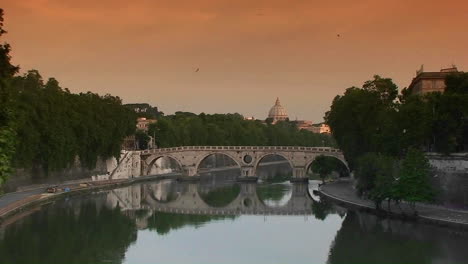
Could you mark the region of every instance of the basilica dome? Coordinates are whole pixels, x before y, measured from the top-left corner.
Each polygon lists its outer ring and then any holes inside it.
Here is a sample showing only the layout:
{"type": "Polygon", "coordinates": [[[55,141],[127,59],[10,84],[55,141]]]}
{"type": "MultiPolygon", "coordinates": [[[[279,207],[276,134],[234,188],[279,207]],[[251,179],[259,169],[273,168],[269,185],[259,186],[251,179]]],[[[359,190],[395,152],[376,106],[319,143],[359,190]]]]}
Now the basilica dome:
{"type": "Polygon", "coordinates": [[[278,121],[280,121],[288,119],[288,117],[287,113],[285,109],[280,103],[279,98],[277,98],[277,99],[274,106],[270,109],[268,116],[268,118],[272,119],[274,123],[278,121]]]}

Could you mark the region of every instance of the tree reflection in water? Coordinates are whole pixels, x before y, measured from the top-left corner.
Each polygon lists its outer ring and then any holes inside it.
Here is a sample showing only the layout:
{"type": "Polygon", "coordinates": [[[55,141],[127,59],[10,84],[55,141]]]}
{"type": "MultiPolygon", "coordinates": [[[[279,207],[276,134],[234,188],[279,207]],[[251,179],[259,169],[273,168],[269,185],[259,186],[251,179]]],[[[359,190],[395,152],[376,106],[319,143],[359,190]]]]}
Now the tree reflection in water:
{"type": "Polygon", "coordinates": [[[71,207],[63,206],[63,204],[53,205],[34,213],[34,214],[8,226],[0,240],[0,263],[100,263],[104,262],[121,263],[127,248],[137,237],[137,229],[134,221],[122,213],[119,207],[112,209],[99,205],[94,201],[88,199],[71,207]]]}
{"type": "Polygon", "coordinates": [[[228,220],[226,219],[234,220],[237,216],[204,215],[182,214],[171,213],[161,212],[155,212],[148,220],[148,226],[149,230],[155,230],[158,234],[162,235],[166,235],[172,230],[176,230],[188,226],[192,226],[198,228],[211,221],[222,220],[228,220]]]}
{"type": "MultiPolygon", "coordinates": [[[[328,254],[328,264],[379,263],[466,263],[468,252],[465,248],[468,240],[468,233],[416,223],[385,219],[361,212],[348,211],[324,200],[314,201],[312,205],[305,203],[316,219],[293,215],[269,216],[266,222],[264,216],[214,215],[187,213],[162,212],[158,204],[144,203],[145,199],[157,197],[163,206],[170,206],[174,192],[184,196],[195,197],[197,193],[202,193],[206,201],[218,206],[222,206],[250,191],[265,200],[280,201],[285,199],[289,187],[285,184],[241,184],[236,183],[187,185],[183,183],[160,181],[120,188],[110,191],[69,198],[51,204],[5,227],[0,227],[0,263],[122,263],[129,252],[134,252],[130,246],[138,244],[143,253],[152,256],[156,244],[148,244],[148,237],[154,238],[160,248],[169,241],[182,245],[199,242],[188,240],[180,241],[181,237],[193,237],[194,228],[208,241],[212,242],[211,246],[226,253],[226,245],[212,241],[220,238],[218,234],[226,232],[230,239],[245,242],[247,251],[237,252],[243,247],[232,247],[239,256],[263,258],[268,254],[282,254],[286,260],[295,258],[301,262],[323,263],[328,254]],[[273,248],[275,252],[264,251],[252,251],[248,241],[252,240],[273,248]],[[290,247],[283,245],[283,241],[296,241],[311,248],[298,247],[292,242],[290,247]],[[269,239],[258,238],[259,234],[268,235],[269,239]],[[344,220],[337,219],[336,214],[345,216],[344,220]],[[313,258],[323,252],[323,257],[313,258]],[[252,230],[243,233],[237,230],[252,230]],[[216,221],[217,225],[207,225],[216,221]],[[165,236],[163,241],[157,236],[165,236]]],[[[305,185],[290,185],[294,191],[288,204],[303,205],[310,197],[301,190],[309,190],[305,185]]],[[[201,263],[200,259],[193,257],[188,262],[201,263]]],[[[131,263],[139,263],[129,256],[131,263]]],[[[167,259],[178,258],[169,254],[167,259]]]]}
{"type": "Polygon", "coordinates": [[[277,207],[286,205],[290,199],[292,195],[292,184],[288,182],[284,182],[280,183],[274,183],[276,184],[269,183],[265,183],[257,184],[256,192],[258,197],[265,205],[273,207],[277,207]]]}
{"type": "Polygon", "coordinates": [[[466,249],[467,233],[452,232],[453,230],[411,222],[406,222],[379,218],[373,215],[350,211],[346,216],[341,228],[338,232],[332,245],[330,250],[328,264],[351,264],[355,263],[366,264],[371,264],[378,263],[383,264],[406,263],[465,263],[468,259],[468,253],[466,249]]]}
{"type": "Polygon", "coordinates": [[[240,184],[231,183],[223,186],[216,185],[208,186],[199,185],[199,192],[200,196],[209,206],[216,207],[224,207],[228,205],[237,198],[240,192],[240,184]]]}

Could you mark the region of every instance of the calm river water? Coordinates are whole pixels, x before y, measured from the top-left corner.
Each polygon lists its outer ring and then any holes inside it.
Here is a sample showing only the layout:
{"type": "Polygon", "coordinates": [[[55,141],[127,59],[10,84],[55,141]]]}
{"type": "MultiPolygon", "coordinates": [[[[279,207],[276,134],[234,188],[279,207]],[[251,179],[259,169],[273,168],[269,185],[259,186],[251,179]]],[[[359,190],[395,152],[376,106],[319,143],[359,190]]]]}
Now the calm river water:
{"type": "Polygon", "coordinates": [[[148,263],[253,263],[257,264],[266,263],[362,263],[468,263],[468,234],[464,232],[408,222],[380,219],[372,215],[348,210],[326,202],[313,195],[312,190],[317,188],[317,182],[312,181],[308,184],[294,184],[278,181],[273,183],[241,184],[219,177],[203,177],[199,183],[184,183],[168,180],[138,184],[127,187],[69,198],[47,205],[18,217],[17,221],[10,221],[0,228],[0,263],[133,263],[137,264],[148,263]]]}

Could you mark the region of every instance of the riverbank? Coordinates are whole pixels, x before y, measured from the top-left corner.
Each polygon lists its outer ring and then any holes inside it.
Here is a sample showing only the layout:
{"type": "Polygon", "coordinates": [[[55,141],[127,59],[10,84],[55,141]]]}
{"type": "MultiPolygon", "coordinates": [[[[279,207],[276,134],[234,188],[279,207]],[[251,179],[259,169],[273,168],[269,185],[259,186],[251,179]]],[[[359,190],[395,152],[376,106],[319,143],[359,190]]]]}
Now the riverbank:
{"type": "Polygon", "coordinates": [[[106,180],[102,181],[92,181],[76,184],[62,184],[57,186],[61,191],[54,193],[47,193],[43,187],[34,189],[28,189],[23,191],[8,193],[0,196],[0,225],[2,225],[6,219],[18,214],[26,210],[69,196],[91,192],[127,186],[135,183],[147,181],[167,179],[176,179],[180,175],[177,173],[171,173],[171,174],[147,176],[127,179],[106,180]],[[65,187],[69,189],[69,191],[64,191],[65,187]]]}
{"type": "Polygon", "coordinates": [[[415,217],[414,211],[408,204],[402,203],[399,205],[391,203],[389,209],[386,202],[382,204],[382,210],[378,211],[372,201],[360,198],[356,193],[351,180],[343,180],[330,183],[321,186],[319,192],[328,199],[345,207],[368,211],[380,215],[385,215],[391,217],[409,219],[437,225],[468,229],[468,210],[459,210],[435,205],[423,204],[417,204],[415,208],[418,213],[415,217]]]}

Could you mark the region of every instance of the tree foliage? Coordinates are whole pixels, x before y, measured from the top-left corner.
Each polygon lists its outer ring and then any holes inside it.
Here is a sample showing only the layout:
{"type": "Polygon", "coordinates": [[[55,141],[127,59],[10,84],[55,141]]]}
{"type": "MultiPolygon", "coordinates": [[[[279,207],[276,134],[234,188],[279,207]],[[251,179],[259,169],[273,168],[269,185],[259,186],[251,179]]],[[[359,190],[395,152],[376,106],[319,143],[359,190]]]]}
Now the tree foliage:
{"type": "MultiPolygon", "coordinates": [[[[11,47],[6,43],[0,44],[0,185],[4,182],[11,171],[11,163],[15,150],[15,138],[16,134],[14,129],[13,104],[12,89],[10,83],[12,76],[20,69],[16,66],[13,66],[10,61],[11,58],[10,53],[11,47]]],[[[7,32],[3,28],[4,25],[3,9],[0,9],[0,37],[7,32]]]]}
{"type": "Polygon", "coordinates": [[[313,172],[319,175],[322,180],[323,184],[324,182],[326,177],[330,175],[334,170],[337,170],[336,163],[334,162],[336,159],[332,157],[328,157],[323,155],[318,155],[315,160],[312,162],[311,167],[312,172],[313,172]]]}
{"type": "Polygon", "coordinates": [[[83,165],[92,169],[96,164],[98,157],[105,159],[111,157],[118,157],[124,137],[133,133],[135,129],[135,117],[133,112],[122,106],[120,98],[109,95],[101,96],[90,92],[77,94],[72,94],[66,89],[61,88],[57,80],[51,78],[45,83],[37,70],[31,70],[22,76],[14,76],[12,84],[15,90],[16,103],[14,108],[16,113],[18,141],[14,164],[18,167],[30,167],[39,166],[48,171],[66,168],[74,163],[77,156],[83,165]]]}
{"type": "Polygon", "coordinates": [[[352,87],[347,89],[344,95],[335,97],[332,103],[331,109],[325,114],[325,120],[330,126],[335,139],[337,140],[338,146],[342,149],[351,169],[355,168],[357,158],[367,152],[378,152],[383,151],[393,153],[398,152],[398,145],[394,143],[397,130],[394,125],[396,116],[395,100],[398,92],[397,87],[390,79],[381,77],[376,75],[373,80],[365,82],[362,88],[352,87]]]}
{"type": "Polygon", "coordinates": [[[446,93],[429,93],[422,96],[418,95],[412,95],[408,89],[403,89],[402,94],[398,96],[398,88],[390,79],[377,76],[372,80],[365,82],[362,88],[352,87],[347,89],[343,95],[335,97],[330,109],[325,116],[325,120],[330,126],[340,149],[342,149],[350,167],[354,169],[360,156],[370,152],[380,153],[400,159],[411,148],[444,153],[459,152],[468,150],[468,73],[454,73],[446,77],[446,93]]]}
{"type": "Polygon", "coordinates": [[[276,146],[280,145],[289,146],[335,146],[334,140],[329,135],[315,134],[309,131],[302,130],[298,130],[295,122],[284,121],[273,124],[264,124],[258,120],[254,121],[246,120],[240,114],[215,114],[211,115],[202,113],[198,115],[192,113],[182,112],[177,112],[173,115],[166,116],[160,118],[157,123],[150,125],[148,135],[156,134],[156,144],[160,147],[165,147],[203,145],[211,146],[216,145],[243,145],[250,146],[254,145],[263,146],[276,146]]]}
{"type": "MultiPolygon", "coordinates": [[[[11,65],[10,46],[6,43],[0,45],[0,184],[4,181],[11,170],[11,161],[14,160],[14,167],[25,168],[38,167],[48,171],[67,168],[79,158],[81,164],[92,169],[96,164],[98,157],[105,159],[113,156],[118,158],[124,137],[133,133],[135,129],[135,117],[133,112],[122,106],[120,98],[109,95],[101,96],[90,92],[86,93],[74,94],[67,89],[62,88],[54,77],[44,81],[37,70],[31,70],[21,76],[17,75],[19,67],[11,65]]],[[[6,33],[3,27],[3,10],[0,8],[0,36],[6,33]]]]}
{"type": "Polygon", "coordinates": [[[399,198],[413,204],[416,202],[427,202],[432,200],[434,196],[434,192],[430,184],[430,164],[423,152],[414,149],[410,149],[402,161],[399,177],[395,189],[395,195],[399,198]]]}

